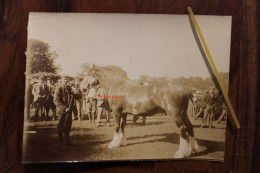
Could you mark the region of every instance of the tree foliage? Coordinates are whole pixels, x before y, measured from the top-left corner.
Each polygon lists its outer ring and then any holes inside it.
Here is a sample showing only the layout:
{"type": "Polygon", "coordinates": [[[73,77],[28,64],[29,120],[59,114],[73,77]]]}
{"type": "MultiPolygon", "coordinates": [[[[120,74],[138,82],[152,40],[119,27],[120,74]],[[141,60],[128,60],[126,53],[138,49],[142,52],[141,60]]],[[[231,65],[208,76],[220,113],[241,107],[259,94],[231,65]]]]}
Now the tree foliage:
{"type": "Polygon", "coordinates": [[[42,72],[52,73],[56,74],[58,70],[58,67],[54,65],[54,61],[58,56],[58,54],[54,51],[52,51],[50,45],[40,40],[34,39],[30,39],[28,40],[27,53],[27,72],[28,74],[32,74],[42,72]]]}
{"type": "MultiPolygon", "coordinates": [[[[207,90],[211,87],[215,87],[215,83],[213,81],[211,77],[208,77],[204,79],[201,77],[191,77],[187,78],[183,77],[179,77],[179,78],[172,79],[169,81],[173,84],[178,85],[182,85],[186,86],[191,87],[202,90],[207,90]]],[[[219,73],[220,77],[221,80],[225,88],[228,89],[229,75],[229,73],[219,73]]]]}

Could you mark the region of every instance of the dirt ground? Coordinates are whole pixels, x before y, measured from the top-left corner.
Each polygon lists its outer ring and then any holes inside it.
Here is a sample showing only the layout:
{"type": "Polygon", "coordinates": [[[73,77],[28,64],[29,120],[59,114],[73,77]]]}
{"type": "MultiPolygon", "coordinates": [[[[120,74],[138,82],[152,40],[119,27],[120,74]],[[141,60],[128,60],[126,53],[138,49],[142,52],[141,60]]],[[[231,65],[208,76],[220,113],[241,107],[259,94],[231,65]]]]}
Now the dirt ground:
{"type": "MultiPolygon", "coordinates": [[[[132,116],[128,115],[126,130],[127,145],[119,148],[109,149],[107,146],[112,139],[114,133],[113,118],[111,118],[111,127],[105,126],[105,121],[103,116],[103,122],[101,127],[97,127],[93,124],[90,124],[88,120],[76,120],[72,122],[71,138],[76,147],[72,148],[60,148],[58,141],[57,132],[56,128],[58,121],[49,121],[31,122],[25,121],[25,126],[23,146],[23,162],[42,162],[65,161],[96,161],[119,160],[134,160],[147,159],[151,160],[164,159],[173,159],[174,154],[178,150],[179,136],[177,133],[177,129],[171,117],[159,114],[151,117],[147,117],[146,125],[142,125],[142,121],[140,118],[134,126],[132,122],[132,116]]],[[[222,122],[219,124],[214,123],[215,128],[211,129],[206,128],[200,129],[201,119],[195,120],[191,118],[192,123],[194,126],[195,136],[199,145],[204,147],[205,149],[195,155],[191,156],[192,159],[202,159],[223,160],[224,158],[225,134],[226,122],[222,122]]]]}

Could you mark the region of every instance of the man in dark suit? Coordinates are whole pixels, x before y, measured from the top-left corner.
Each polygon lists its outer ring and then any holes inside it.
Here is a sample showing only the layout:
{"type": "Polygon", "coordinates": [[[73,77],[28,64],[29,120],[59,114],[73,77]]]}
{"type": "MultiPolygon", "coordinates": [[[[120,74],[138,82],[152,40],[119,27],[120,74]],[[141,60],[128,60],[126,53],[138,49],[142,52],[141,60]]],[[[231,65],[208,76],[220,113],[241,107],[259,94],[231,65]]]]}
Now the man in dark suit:
{"type": "Polygon", "coordinates": [[[72,111],[73,97],[71,89],[68,82],[69,78],[68,76],[63,76],[60,84],[56,86],[54,93],[54,103],[56,106],[56,114],[58,118],[59,121],[57,129],[58,131],[58,136],[61,147],[70,146],[72,145],[69,135],[71,129],[72,121],[72,111]],[[65,137],[65,140],[62,139],[65,137]]]}
{"type": "Polygon", "coordinates": [[[48,94],[48,88],[46,84],[45,83],[45,78],[42,76],[40,76],[39,79],[38,83],[37,83],[33,86],[32,93],[34,97],[33,101],[36,103],[35,117],[36,121],[39,119],[39,109],[41,113],[41,119],[44,120],[45,120],[45,107],[44,109],[46,102],[46,98],[48,94]]]}
{"type": "Polygon", "coordinates": [[[47,81],[48,94],[46,100],[46,106],[45,104],[46,110],[46,115],[47,119],[51,118],[49,116],[49,110],[51,109],[53,113],[53,120],[56,120],[56,107],[53,101],[53,99],[54,91],[55,87],[52,80],[50,79],[52,78],[48,78],[47,81]]]}
{"type": "Polygon", "coordinates": [[[201,128],[207,127],[206,126],[205,124],[208,122],[208,127],[211,128],[213,127],[214,116],[215,112],[214,112],[217,101],[217,98],[214,92],[215,90],[215,88],[213,87],[211,87],[209,93],[206,93],[206,94],[203,100],[204,100],[206,107],[205,105],[203,120],[201,128]]]}
{"type": "Polygon", "coordinates": [[[73,88],[72,86],[72,90],[74,97],[74,107],[73,111],[74,109],[73,113],[75,118],[74,120],[78,120],[78,117],[81,118],[81,121],[83,117],[82,116],[82,111],[81,113],[82,107],[82,93],[79,87],[79,84],[76,84],[73,88]]]}

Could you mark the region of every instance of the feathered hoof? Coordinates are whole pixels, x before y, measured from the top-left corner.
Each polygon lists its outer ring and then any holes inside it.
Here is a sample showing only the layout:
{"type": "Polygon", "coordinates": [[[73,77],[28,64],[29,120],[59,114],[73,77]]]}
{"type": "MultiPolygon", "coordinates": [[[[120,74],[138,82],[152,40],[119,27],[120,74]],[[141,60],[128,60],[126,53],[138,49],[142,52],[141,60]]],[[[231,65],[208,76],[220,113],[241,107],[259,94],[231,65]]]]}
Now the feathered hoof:
{"type": "Polygon", "coordinates": [[[185,157],[185,154],[181,151],[179,150],[175,153],[174,158],[176,159],[180,159],[185,157]]]}
{"type": "Polygon", "coordinates": [[[190,151],[190,146],[188,140],[189,139],[185,139],[182,137],[180,137],[180,143],[178,151],[176,152],[174,158],[183,158],[188,157],[191,153],[190,154],[191,149],[190,151]]]}
{"type": "Polygon", "coordinates": [[[195,138],[194,137],[190,137],[186,139],[185,139],[182,137],[180,137],[180,145],[178,150],[175,154],[174,158],[182,158],[189,157],[191,155],[196,155],[198,153],[202,152],[206,150],[206,147],[204,146],[199,146],[197,143],[195,138]]]}
{"type": "Polygon", "coordinates": [[[120,134],[121,146],[126,146],[127,145],[126,140],[125,134],[123,133],[120,134]]]}
{"type": "Polygon", "coordinates": [[[108,146],[108,148],[117,148],[121,146],[125,146],[126,144],[126,138],[124,134],[125,133],[115,133],[113,139],[108,146]]]}
{"type": "Polygon", "coordinates": [[[195,152],[198,153],[202,152],[208,149],[206,148],[208,147],[202,146],[200,146],[195,144],[195,152]]]}
{"type": "Polygon", "coordinates": [[[208,148],[204,146],[199,146],[197,143],[196,139],[194,137],[192,138],[191,139],[191,143],[193,147],[193,145],[195,146],[192,148],[192,152],[199,153],[204,151],[208,148]],[[194,141],[194,144],[192,142],[194,141]]]}

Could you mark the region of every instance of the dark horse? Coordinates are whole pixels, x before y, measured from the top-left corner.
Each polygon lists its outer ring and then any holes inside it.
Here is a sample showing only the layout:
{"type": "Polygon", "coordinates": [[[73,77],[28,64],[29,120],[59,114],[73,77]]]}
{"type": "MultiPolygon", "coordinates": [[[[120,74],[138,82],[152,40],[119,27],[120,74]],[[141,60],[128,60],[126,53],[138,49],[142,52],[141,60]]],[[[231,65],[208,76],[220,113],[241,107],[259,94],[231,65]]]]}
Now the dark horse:
{"type": "Polygon", "coordinates": [[[152,116],[166,109],[167,114],[173,117],[180,134],[180,141],[179,150],[175,154],[175,158],[181,158],[189,156],[191,153],[195,153],[198,148],[194,135],[193,127],[187,115],[188,100],[193,98],[192,90],[184,87],[180,87],[156,86],[151,85],[145,86],[140,85],[131,80],[128,80],[127,73],[120,68],[115,66],[104,66],[106,67],[95,66],[89,71],[90,77],[86,76],[81,85],[87,85],[87,81],[92,81],[88,79],[92,77],[98,80],[107,93],[112,110],[115,120],[115,133],[113,138],[108,147],[110,148],[114,148],[126,145],[125,129],[126,123],[126,118],[128,114],[139,116],[152,116]]]}

